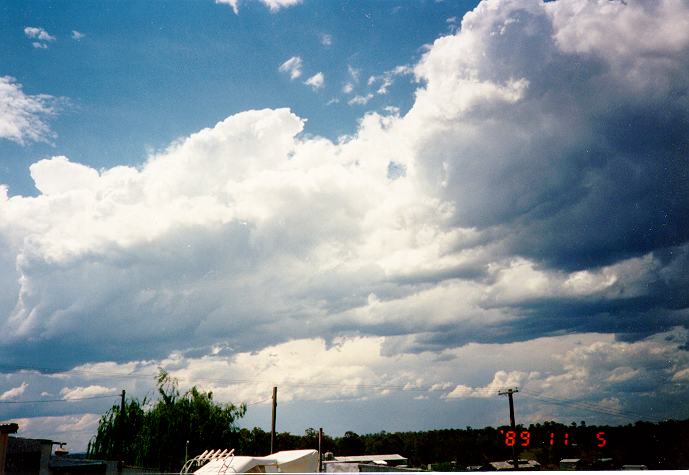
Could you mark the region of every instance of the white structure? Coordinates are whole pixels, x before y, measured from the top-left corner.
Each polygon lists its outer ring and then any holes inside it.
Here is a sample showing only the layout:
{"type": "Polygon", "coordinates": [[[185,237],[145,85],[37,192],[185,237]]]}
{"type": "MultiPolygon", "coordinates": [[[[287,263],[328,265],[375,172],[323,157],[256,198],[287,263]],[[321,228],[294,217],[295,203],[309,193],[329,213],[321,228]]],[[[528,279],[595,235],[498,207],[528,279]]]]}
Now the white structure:
{"type": "Polygon", "coordinates": [[[198,467],[193,473],[199,475],[233,474],[238,473],[312,473],[318,471],[318,452],[314,450],[301,450],[281,451],[264,457],[244,456],[234,456],[234,450],[228,451],[207,451],[186,463],[181,473],[186,474],[198,467]]]}

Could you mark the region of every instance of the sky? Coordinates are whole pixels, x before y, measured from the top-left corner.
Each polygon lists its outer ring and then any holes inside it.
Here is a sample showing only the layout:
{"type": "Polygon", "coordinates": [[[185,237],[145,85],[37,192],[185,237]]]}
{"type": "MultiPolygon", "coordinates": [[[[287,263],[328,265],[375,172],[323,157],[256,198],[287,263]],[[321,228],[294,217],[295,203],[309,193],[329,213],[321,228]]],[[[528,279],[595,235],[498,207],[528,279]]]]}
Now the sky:
{"type": "Polygon", "coordinates": [[[0,12],[0,421],[20,423],[19,436],[64,440],[72,451],[84,451],[100,417],[120,396],[151,397],[158,368],[167,369],[183,389],[196,385],[224,403],[248,403],[248,412],[238,425],[269,430],[271,387],[278,386],[278,430],[299,434],[320,426],[330,435],[509,424],[507,401],[497,391],[514,387],[517,423],[586,421],[590,425],[689,418],[689,3],[674,1],[640,2],[571,0],[399,1],[200,0],[195,2],[65,1],[2,2],[0,12]]]}

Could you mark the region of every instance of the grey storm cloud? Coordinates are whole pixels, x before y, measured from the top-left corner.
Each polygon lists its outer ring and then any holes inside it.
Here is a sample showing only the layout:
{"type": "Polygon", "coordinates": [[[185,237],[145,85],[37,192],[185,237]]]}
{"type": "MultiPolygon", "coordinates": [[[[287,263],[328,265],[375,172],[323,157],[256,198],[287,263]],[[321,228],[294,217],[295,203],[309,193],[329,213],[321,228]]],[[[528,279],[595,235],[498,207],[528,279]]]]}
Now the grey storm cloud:
{"type": "MultiPolygon", "coordinates": [[[[444,197],[456,205],[453,224],[494,230],[502,234],[507,252],[527,256],[554,267],[572,269],[596,267],[656,250],[684,244],[689,237],[689,169],[687,159],[689,131],[689,60],[686,34],[680,47],[674,43],[648,52],[642,40],[659,26],[653,21],[633,25],[624,4],[613,2],[609,7],[619,11],[609,24],[598,23],[592,31],[584,13],[560,19],[565,2],[542,5],[535,2],[517,2],[496,11],[487,1],[465,18],[459,35],[439,39],[417,69],[420,78],[428,80],[428,97],[471,88],[482,94],[481,87],[522,82],[518,99],[493,102],[478,100],[466,108],[459,97],[455,111],[446,106],[435,134],[429,134],[419,158],[433,174],[430,185],[442,187],[444,197]],[[583,29],[585,37],[563,35],[562,29],[583,29]],[[626,50],[617,54],[611,40],[626,41],[626,50]],[[433,80],[443,74],[455,80],[435,86],[433,80]],[[614,38],[615,31],[627,28],[627,38],[614,38]],[[465,57],[468,41],[477,51],[465,57]]],[[[673,20],[665,2],[633,8],[646,16],[658,15],[667,21],[662,26],[670,32],[686,17],[686,12],[673,20]]]]}

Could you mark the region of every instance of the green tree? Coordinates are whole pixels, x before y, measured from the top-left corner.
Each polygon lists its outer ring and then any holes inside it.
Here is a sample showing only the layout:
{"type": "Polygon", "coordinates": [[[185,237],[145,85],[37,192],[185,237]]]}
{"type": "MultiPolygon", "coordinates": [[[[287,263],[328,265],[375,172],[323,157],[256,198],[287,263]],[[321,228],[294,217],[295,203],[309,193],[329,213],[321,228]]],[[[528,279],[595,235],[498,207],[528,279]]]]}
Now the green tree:
{"type": "Polygon", "coordinates": [[[146,400],[129,399],[125,404],[124,414],[116,404],[101,417],[96,434],[89,443],[88,454],[93,457],[122,460],[126,463],[158,469],[162,471],[179,471],[184,462],[187,449],[190,457],[207,449],[230,448],[240,446],[239,432],[234,422],[246,413],[246,405],[220,404],[213,401],[213,392],[204,392],[194,387],[182,395],[179,390],[178,382],[161,369],[156,379],[159,397],[152,405],[146,400]]]}

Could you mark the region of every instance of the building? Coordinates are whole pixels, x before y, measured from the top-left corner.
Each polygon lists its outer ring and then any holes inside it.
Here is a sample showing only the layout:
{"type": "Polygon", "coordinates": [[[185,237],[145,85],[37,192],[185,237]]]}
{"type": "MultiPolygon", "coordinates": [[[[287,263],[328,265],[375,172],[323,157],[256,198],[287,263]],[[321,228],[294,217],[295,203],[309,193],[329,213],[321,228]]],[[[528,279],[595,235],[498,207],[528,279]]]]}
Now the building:
{"type": "Polygon", "coordinates": [[[332,473],[343,472],[390,472],[413,471],[418,472],[418,469],[411,469],[407,467],[408,459],[398,454],[368,455],[346,456],[339,456],[335,457],[332,453],[328,452],[324,454],[323,467],[323,471],[332,473]]]}
{"type": "MultiPolygon", "coordinates": [[[[15,422],[8,424],[0,424],[0,475],[84,475],[88,474],[99,475],[114,475],[123,473],[121,465],[114,461],[90,460],[83,457],[69,456],[67,451],[63,449],[64,443],[54,441],[47,439],[35,439],[10,436],[18,431],[18,426],[15,422]],[[56,445],[60,447],[53,453],[52,448],[56,445]]],[[[125,472],[132,471],[125,468],[125,472]]]]}
{"type": "Polygon", "coordinates": [[[8,424],[0,424],[0,475],[4,475],[6,472],[6,462],[7,452],[9,441],[9,434],[15,434],[18,430],[18,425],[15,423],[10,423],[8,424]]]}
{"type": "Polygon", "coordinates": [[[571,459],[564,459],[560,460],[559,465],[559,469],[562,471],[566,471],[585,470],[590,467],[590,463],[584,459],[576,458],[571,459]]]}
{"type": "Polygon", "coordinates": [[[60,446],[65,444],[47,439],[33,439],[17,437],[8,437],[6,449],[6,457],[4,467],[4,475],[71,475],[75,474],[112,475],[121,473],[121,469],[116,461],[92,460],[81,457],[70,456],[66,450],[57,449],[53,455],[52,450],[54,445],[60,446]]]}
{"type": "MultiPolygon", "coordinates": [[[[515,471],[513,460],[508,460],[506,461],[499,461],[491,462],[481,467],[480,471],[515,471]]],[[[541,469],[540,463],[534,460],[518,459],[518,471],[536,471],[541,469]]]]}

